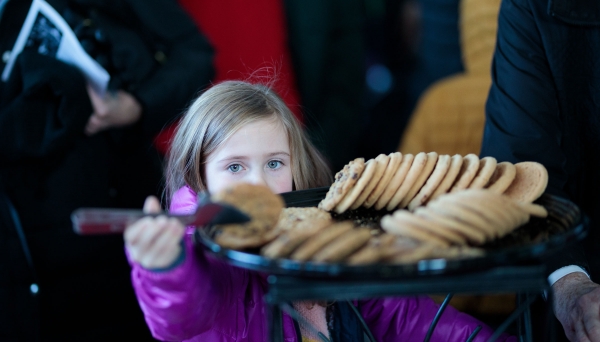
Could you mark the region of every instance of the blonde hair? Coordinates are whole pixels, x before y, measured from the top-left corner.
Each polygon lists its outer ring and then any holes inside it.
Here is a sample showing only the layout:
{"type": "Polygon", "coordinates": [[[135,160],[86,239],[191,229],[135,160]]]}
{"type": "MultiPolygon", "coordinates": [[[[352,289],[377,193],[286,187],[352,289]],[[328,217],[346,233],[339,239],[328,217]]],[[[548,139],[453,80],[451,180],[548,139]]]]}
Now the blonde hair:
{"type": "Polygon", "coordinates": [[[299,190],[330,185],[332,180],[331,173],[323,157],[308,139],[291,111],[277,94],[268,86],[240,81],[225,81],[210,88],[195,100],[180,121],[169,152],[166,174],[166,199],[168,203],[174,193],[183,186],[187,185],[196,192],[207,190],[204,174],[204,165],[208,156],[233,134],[244,125],[260,120],[269,119],[279,120],[286,131],[290,147],[293,188],[299,190]]]}

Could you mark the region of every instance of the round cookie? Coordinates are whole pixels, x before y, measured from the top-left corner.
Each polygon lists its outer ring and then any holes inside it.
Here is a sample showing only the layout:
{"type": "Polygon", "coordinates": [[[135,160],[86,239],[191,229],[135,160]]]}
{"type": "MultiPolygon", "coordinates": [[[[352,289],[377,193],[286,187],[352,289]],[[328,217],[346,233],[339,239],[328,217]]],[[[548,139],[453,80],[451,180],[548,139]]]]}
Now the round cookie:
{"type": "Polygon", "coordinates": [[[400,152],[396,152],[389,155],[390,159],[386,169],[380,180],[375,188],[372,192],[367,198],[363,205],[367,208],[371,208],[376,202],[382,194],[387,187],[393,175],[395,174],[402,159],[402,155],[400,152]]]}
{"type": "Polygon", "coordinates": [[[391,256],[387,259],[389,263],[396,264],[412,264],[425,259],[432,258],[435,250],[439,249],[439,247],[433,244],[427,243],[420,243],[420,244],[411,249],[403,250],[396,253],[391,256]]]}
{"type": "Polygon", "coordinates": [[[546,169],[542,164],[535,162],[523,162],[515,164],[516,170],[515,178],[511,184],[503,194],[517,201],[531,203],[540,197],[544,192],[548,183],[548,173],[546,169]]]}
{"type": "Polygon", "coordinates": [[[411,164],[407,174],[402,183],[391,199],[388,203],[386,207],[387,211],[391,211],[397,208],[400,203],[404,198],[415,182],[418,179],[428,160],[428,155],[423,152],[419,152],[414,158],[411,164]]]}
{"type": "Polygon", "coordinates": [[[323,247],[343,234],[355,227],[351,221],[344,221],[342,222],[335,223],[323,229],[317,234],[310,237],[305,241],[291,254],[290,258],[295,260],[304,261],[308,260],[323,247]]]}
{"type": "Polygon", "coordinates": [[[488,182],[490,178],[496,169],[497,161],[494,157],[485,157],[480,160],[479,170],[477,174],[471,183],[468,187],[470,189],[480,189],[484,187],[488,182]]]}
{"type": "Polygon", "coordinates": [[[346,232],[324,247],[310,259],[317,262],[338,262],[343,260],[366,244],[372,236],[368,228],[357,228],[346,232]]]}
{"type": "Polygon", "coordinates": [[[484,189],[468,189],[452,195],[455,202],[465,207],[470,208],[475,211],[488,218],[489,221],[498,228],[498,237],[512,230],[519,225],[520,219],[516,216],[520,213],[516,213],[514,207],[509,206],[507,202],[500,199],[501,195],[484,189]]]}
{"type": "Polygon", "coordinates": [[[451,230],[465,237],[470,243],[480,245],[486,241],[486,235],[471,225],[460,220],[458,220],[451,216],[444,215],[426,207],[420,207],[415,210],[415,215],[423,217],[429,220],[437,222],[451,230]]]}
{"type": "Polygon", "coordinates": [[[496,169],[490,178],[487,185],[485,186],[488,190],[493,191],[500,194],[504,193],[506,189],[510,186],[516,175],[516,168],[513,163],[507,162],[501,162],[496,165],[496,169]]]}
{"type": "Polygon", "coordinates": [[[331,211],[341,200],[353,185],[357,182],[365,167],[365,163],[364,158],[357,158],[344,166],[342,170],[336,173],[334,182],[331,186],[324,199],[319,203],[318,207],[324,210],[331,211]]]}
{"type": "Polygon", "coordinates": [[[331,224],[331,221],[319,220],[315,220],[313,224],[311,225],[306,224],[289,229],[282,233],[274,240],[264,246],[261,250],[261,254],[270,258],[280,258],[287,257],[299,246],[305,241],[331,224]]]}
{"type": "Polygon", "coordinates": [[[227,203],[239,209],[250,216],[251,220],[245,223],[220,225],[215,227],[216,232],[214,238],[215,242],[225,248],[242,249],[256,247],[260,247],[274,238],[272,232],[275,228],[285,203],[281,196],[274,194],[267,186],[245,183],[237,183],[211,196],[212,201],[227,203]]]}
{"type": "Polygon", "coordinates": [[[437,199],[427,204],[427,207],[444,215],[450,216],[465,222],[484,233],[488,240],[492,239],[496,236],[496,231],[484,218],[477,214],[450,201],[446,201],[442,198],[446,196],[441,196],[437,199]]]}
{"type": "Polygon", "coordinates": [[[241,210],[251,216],[252,220],[258,219],[263,220],[265,224],[274,227],[278,220],[281,212],[285,204],[281,196],[275,194],[266,186],[247,183],[238,183],[223,190],[211,196],[211,199],[215,202],[222,202],[227,203],[241,210]]]}
{"type": "Polygon", "coordinates": [[[449,246],[449,242],[442,238],[425,230],[411,222],[397,215],[385,215],[381,220],[381,226],[387,233],[400,235],[436,245],[440,247],[445,247],[449,246]]]}
{"type": "Polygon", "coordinates": [[[332,222],[332,218],[330,213],[316,207],[287,207],[282,209],[279,219],[274,229],[267,234],[272,234],[274,238],[283,232],[293,229],[299,229],[303,230],[315,225],[323,226],[332,222]]]}
{"type": "Polygon", "coordinates": [[[304,229],[304,226],[308,226],[313,225],[315,221],[323,220],[330,222],[332,218],[330,213],[316,207],[287,207],[282,209],[277,225],[277,229],[285,230],[296,229],[304,229]]]}
{"type": "Polygon", "coordinates": [[[516,202],[518,203],[520,207],[522,207],[524,211],[526,211],[529,215],[538,217],[543,218],[547,217],[548,216],[548,212],[546,208],[540,205],[531,203],[523,202],[516,202]]]}
{"type": "Polygon", "coordinates": [[[382,258],[383,258],[385,249],[389,247],[394,242],[395,238],[393,235],[384,233],[379,236],[371,238],[367,244],[358,250],[347,258],[346,263],[353,265],[362,265],[369,264],[377,262],[382,258]]]}
{"type": "Polygon", "coordinates": [[[386,207],[405,179],[414,159],[414,155],[410,154],[406,154],[402,156],[402,159],[397,169],[385,190],[378,199],[374,206],[375,210],[380,210],[385,207],[386,207]]]}
{"type": "Polygon", "coordinates": [[[357,199],[361,194],[372,181],[375,174],[381,172],[378,170],[383,170],[384,166],[376,159],[368,160],[364,169],[356,183],[349,190],[345,195],[334,208],[334,211],[339,214],[344,213],[357,199]]]}
{"type": "Polygon", "coordinates": [[[370,178],[369,182],[364,189],[352,204],[349,208],[353,210],[363,205],[366,199],[374,189],[377,185],[381,177],[385,171],[390,160],[388,156],[384,154],[380,154],[373,160],[377,165],[374,175],[370,178]]]}
{"type": "Polygon", "coordinates": [[[425,183],[433,171],[437,163],[438,155],[436,152],[428,152],[427,155],[428,159],[421,173],[413,185],[399,205],[399,208],[405,208],[415,196],[419,191],[425,183]]]}
{"type": "Polygon", "coordinates": [[[466,189],[470,184],[477,174],[479,168],[480,160],[478,156],[474,154],[467,154],[463,159],[463,163],[460,171],[455,182],[451,188],[450,192],[454,192],[466,189]]]}
{"type": "Polygon", "coordinates": [[[462,236],[440,224],[435,221],[425,219],[424,217],[418,216],[414,214],[404,210],[398,210],[392,215],[397,218],[403,219],[416,225],[420,227],[420,228],[445,240],[452,244],[462,245],[466,243],[466,239],[462,236]]]}
{"type": "Polygon", "coordinates": [[[417,207],[427,202],[432,194],[442,181],[447,173],[450,167],[451,163],[451,157],[448,155],[439,155],[437,161],[437,162],[433,171],[417,194],[415,196],[408,204],[408,208],[411,212],[417,207]]]}
{"type": "Polygon", "coordinates": [[[438,197],[443,194],[448,193],[452,185],[453,185],[457,178],[463,164],[463,157],[458,154],[451,157],[451,163],[447,173],[442,181],[430,197],[425,203],[434,199],[438,197]]]}

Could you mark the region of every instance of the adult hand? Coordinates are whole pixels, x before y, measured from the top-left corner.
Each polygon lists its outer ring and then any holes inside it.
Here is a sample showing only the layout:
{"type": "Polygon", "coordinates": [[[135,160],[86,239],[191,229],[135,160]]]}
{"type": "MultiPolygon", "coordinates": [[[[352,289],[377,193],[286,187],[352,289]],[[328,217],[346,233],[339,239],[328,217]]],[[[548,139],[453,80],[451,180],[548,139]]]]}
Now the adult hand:
{"type": "Polygon", "coordinates": [[[120,90],[115,93],[111,93],[107,92],[103,98],[98,94],[88,84],[87,89],[94,111],[89,119],[85,129],[86,135],[92,135],[100,131],[113,127],[120,127],[129,125],[135,123],[140,119],[142,112],[141,104],[130,94],[120,90]]]}
{"type": "MultiPolygon", "coordinates": [[[[185,229],[180,221],[174,218],[168,218],[165,216],[159,216],[155,218],[148,217],[140,219],[126,229],[124,235],[125,244],[131,259],[135,261],[147,269],[156,269],[169,267],[173,264],[182,252],[181,241],[185,233],[185,229]]],[[[160,212],[160,205],[156,197],[151,196],[146,199],[143,210],[147,213],[156,213],[160,212]]]]}
{"type": "Polygon", "coordinates": [[[552,287],[554,295],[554,309],[556,317],[561,323],[569,340],[573,342],[579,342],[600,341],[600,285],[593,282],[583,273],[578,272],[567,275],[556,282],[552,287]]]}

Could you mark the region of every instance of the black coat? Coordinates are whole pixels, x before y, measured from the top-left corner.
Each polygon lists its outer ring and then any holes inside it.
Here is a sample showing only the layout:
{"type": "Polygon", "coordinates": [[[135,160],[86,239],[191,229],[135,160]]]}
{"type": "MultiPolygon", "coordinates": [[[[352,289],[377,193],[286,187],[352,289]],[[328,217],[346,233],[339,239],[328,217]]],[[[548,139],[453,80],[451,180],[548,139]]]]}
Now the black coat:
{"type": "Polygon", "coordinates": [[[575,264],[588,268],[595,283],[600,281],[600,259],[597,254],[600,249],[600,177],[600,67],[600,2],[593,0],[503,0],[500,8],[497,44],[492,67],[492,85],[486,107],[486,122],[481,156],[491,155],[501,160],[515,162],[527,160],[538,161],[547,167],[550,177],[547,191],[570,199],[580,206],[591,219],[590,235],[585,242],[585,249],[575,248],[558,256],[550,272],[561,266],[575,264]]]}
{"type": "MultiPolygon", "coordinates": [[[[90,52],[111,74],[111,88],[129,91],[143,106],[142,119],[135,125],[121,129],[112,129],[87,138],[82,132],[92,110],[82,75],[74,67],[31,51],[21,53],[8,81],[0,84],[0,309],[0,340],[113,340],[150,338],[130,282],[121,236],[83,237],[73,234],[69,217],[73,210],[80,207],[141,207],[145,196],[160,193],[162,165],[158,154],[151,146],[151,140],[158,131],[182,112],[197,92],[207,86],[212,74],[212,49],[191,20],[174,1],[103,1],[48,1],[76,28],[78,21],[91,18],[92,27],[102,33],[102,44],[89,46],[90,52]],[[15,216],[20,219],[35,270],[35,277],[28,263],[15,226],[15,216]],[[32,297],[29,292],[31,282],[39,284],[39,294],[32,297]]],[[[10,0],[0,20],[0,52],[10,51],[29,7],[27,1],[10,0]]]]}

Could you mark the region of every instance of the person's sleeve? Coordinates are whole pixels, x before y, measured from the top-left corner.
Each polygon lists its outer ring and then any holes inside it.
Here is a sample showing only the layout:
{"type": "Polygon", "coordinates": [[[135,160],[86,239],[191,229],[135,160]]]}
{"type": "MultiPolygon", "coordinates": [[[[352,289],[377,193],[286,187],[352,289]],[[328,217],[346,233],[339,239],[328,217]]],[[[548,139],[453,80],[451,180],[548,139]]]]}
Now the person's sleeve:
{"type": "Polygon", "coordinates": [[[201,33],[191,18],[176,2],[171,0],[149,1],[130,0],[133,9],[138,15],[144,26],[148,28],[148,33],[165,46],[161,67],[153,74],[151,78],[139,86],[133,93],[143,107],[142,125],[147,132],[156,133],[182,113],[197,94],[202,90],[207,87],[214,76],[214,68],[213,61],[214,51],[208,41],[201,33]]]}
{"type": "MultiPolygon", "coordinates": [[[[566,113],[560,113],[557,92],[546,56],[542,38],[533,13],[525,0],[502,0],[499,16],[497,42],[492,64],[492,84],[486,105],[486,122],[480,156],[492,156],[501,161],[509,161],[514,163],[522,161],[537,161],[545,166],[549,174],[549,182],[546,192],[566,198],[565,185],[567,181],[566,156],[562,147],[566,138],[563,130],[566,113]]],[[[587,268],[583,248],[574,247],[566,250],[560,257],[551,259],[549,272],[567,265],[577,265],[587,268]]]]}
{"type": "MultiPolygon", "coordinates": [[[[430,297],[422,296],[385,298],[359,301],[359,309],[364,319],[377,341],[423,341],[439,307],[430,297]]],[[[459,311],[448,305],[439,320],[431,336],[431,341],[466,341],[480,325],[480,330],[473,341],[487,341],[494,332],[490,327],[470,316],[459,311]]],[[[516,337],[503,334],[496,341],[517,341],[516,337]]]]}
{"type": "Polygon", "coordinates": [[[86,90],[83,75],[75,68],[51,57],[46,56],[25,49],[18,57],[10,78],[4,86],[0,108],[0,166],[25,162],[32,159],[47,158],[63,152],[75,144],[78,139],[82,138],[85,125],[92,109],[86,90]]]}
{"type": "Polygon", "coordinates": [[[206,265],[200,264],[194,256],[192,242],[189,238],[185,240],[185,260],[178,266],[168,271],[158,272],[145,269],[140,265],[131,261],[132,271],[131,276],[133,286],[150,331],[155,338],[162,340],[177,340],[188,339],[208,329],[214,320],[215,296],[210,295],[211,290],[206,281],[207,275],[206,265]]]}

